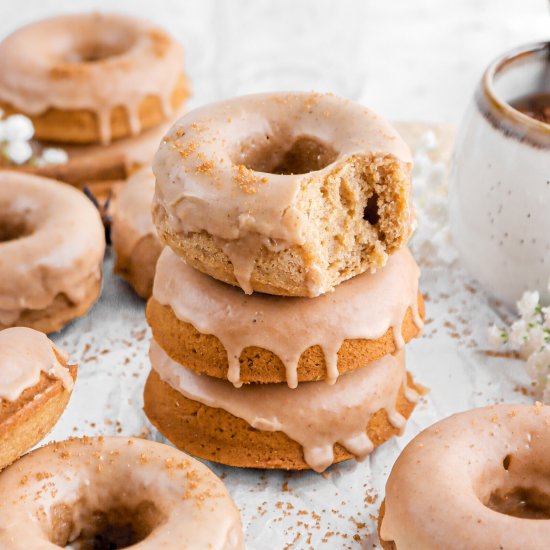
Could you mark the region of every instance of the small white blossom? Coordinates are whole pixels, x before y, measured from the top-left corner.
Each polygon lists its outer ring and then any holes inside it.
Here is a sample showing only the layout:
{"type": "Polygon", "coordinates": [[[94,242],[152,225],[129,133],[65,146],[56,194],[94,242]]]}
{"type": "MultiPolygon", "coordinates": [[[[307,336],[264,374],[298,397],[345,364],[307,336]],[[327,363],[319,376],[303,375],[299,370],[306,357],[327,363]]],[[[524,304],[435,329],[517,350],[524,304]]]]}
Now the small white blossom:
{"type": "Polygon", "coordinates": [[[527,335],[527,331],[528,329],[526,320],[521,319],[514,322],[511,327],[509,333],[509,341],[512,346],[517,349],[521,348],[525,342],[527,335]]]}
{"type": "Polygon", "coordinates": [[[31,158],[33,153],[30,144],[26,141],[11,141],[6,144],[5,149],[5,153],[9,161],[13,162],[15,164],[20,165],[25,163],[31,158]]]}
{"type": "Polygon", "coordinates": [[[544,347],[544,348],[530,355],[526,362],[527,370],[533,380],[541,390],[543,389],[548,381],[548,376],[550,372],[550,347],[544,347]]]}
{"type": "Polygon", "coordinates": [[[550,330],[550,307],[544,307],[542,308],[541,309],[541,313],[544,320],[544,327],[550,330]]]}
{"type": "Polygon", "coordinates": [[[3,122],[3,140],[10,142],[22,142],[31,140],[34,135],[34,127],[32,121],[27,117],[20,114],[8,116],[3,122]]]}
{"type": "MultiPolygon", "coordinates": [[[[529,291],[524,293],[522,297],[517,303],[518,311],[521,317],[512,324],[509,331],[500,331],[500,335],[504,335],[504,343],[516,351],[525,359],[526,369],[529,375],[534,382],[544,402],[550,403],[550,307],[541,307],[539,293],[535,291],[529,291]]],[[[493,325],[489,329],[489,342],[495,347],[501,347],[498,341],[499,329],[493,325]]]]}
{"type": "Polygon", "coordinates": [[[536,313],[537,306],[539,305],[540,296],[538,291],[526,291],[516,305],[519,313],[521,317],[528,320],[532,318],[536,313]]]}
{"type": "Polygon", "coordinates": [[[66,151],[60,148],[45,148],[43,151],[39,161],[42,164],[65,164],[68,160],[68,155],[66,151]]]}
{"type": "Polygon", "coordinates": [[[545,343],[545,333],[543,328],[540,324],[536,324],[527,330],[525,341],[521,347],[520,350],[521,355],[526,358],[530,356],[534,353],[538,352],[544,347],[545,343]]]}
{"type": "Polygon", "coordinates": [[[495,325],[494,324],[489,327],[488,332],[488,341],[490,346],[496,349],[499,349],[507,339],[507,333],[504,332],[495,325]]]}
{"type": "Polygon", "coordinates": [[[427,180],[433,164],[430,158],[426,154],[422,153],[417,153],[414,157],[413,170],[412,175],[415,180],[414,183],[413,189],[421,188],[425,187],[426,181],[427,180]]]}
{"type": "Polygon", "coordinates": [[[437,146],[438,142],[436,134],[433,130],[429,130],[424,132],[420,138],[419,142],[416,148],[421,151],[429,151],[434,150],[437,146]]]}

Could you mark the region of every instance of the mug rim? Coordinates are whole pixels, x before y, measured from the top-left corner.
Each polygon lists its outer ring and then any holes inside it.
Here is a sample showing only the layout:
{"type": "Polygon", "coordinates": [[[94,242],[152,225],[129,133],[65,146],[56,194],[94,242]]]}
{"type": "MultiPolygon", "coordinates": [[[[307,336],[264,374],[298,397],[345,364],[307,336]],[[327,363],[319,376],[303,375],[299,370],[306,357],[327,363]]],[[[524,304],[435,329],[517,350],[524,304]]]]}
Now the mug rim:
{"type": "Polygon", "coordinates": [[[550,72],[550,41],[540,41],[519,46],[507,51],[492,61],[484,73],[479,86],[477,96],[477,102],[482,112],[497,129],[501,129],[507,134],[522,141],[526,141],[536,146],[546,148],[550,147],[550,124],[540,121],[525,114],[514,108],[511,104],[499,97],[494,85],[495,79],[501,72],[516,62],[537,55],[546,54],[550,72]]]}

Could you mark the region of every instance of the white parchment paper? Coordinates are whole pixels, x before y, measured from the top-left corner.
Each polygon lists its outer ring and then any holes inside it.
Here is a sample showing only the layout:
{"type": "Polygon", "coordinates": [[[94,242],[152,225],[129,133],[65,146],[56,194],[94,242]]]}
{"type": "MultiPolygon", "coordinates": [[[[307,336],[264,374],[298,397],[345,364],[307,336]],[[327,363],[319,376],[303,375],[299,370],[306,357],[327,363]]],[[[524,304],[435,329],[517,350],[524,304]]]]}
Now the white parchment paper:
{"type": "MultiPolygon", "coordinates": [[[[399,452],[414,435],[435,421],[455,412],[490,403],[534,401],[525,388],[530,384],[520,362],[487,353],[486,327],[495,322],[502,324],[508,313],[485,294],[459,267],[449,240],[446,219],[444,165],[430,157],[434,135],[423,134],[423,144],[418,152],[415,176],[416,197],[419,208],[419,227],[411,247],[422,268],[421,288],[426,299],[427,319],[423,337],[407,346],[408,367],[417,381],[430,389],[417,406],[402,437],[393,439],[377,449],[362,463],[351,461],[330,468],[325,474],[276,472],[255,470],[248,471],[211,464],[212,469],[223,478],[241,512],[249,550],[284,549],[353,549],[377,547],[376,519],[383,496],[385,481],[399,452]]],[[[148,423],[142,411],[142,388],[149,370],[147,352],[150,335],[144,316],[144,304],[122,280],[112,275],[113,260],[109,252],[104,263],[105,282],[102,297],[90,313],[53,337],[80,366],[77,383],[69,407],[47,440],[57,440],[80,435],[139,435],[161,441],[162,437],[148,423]]]]}

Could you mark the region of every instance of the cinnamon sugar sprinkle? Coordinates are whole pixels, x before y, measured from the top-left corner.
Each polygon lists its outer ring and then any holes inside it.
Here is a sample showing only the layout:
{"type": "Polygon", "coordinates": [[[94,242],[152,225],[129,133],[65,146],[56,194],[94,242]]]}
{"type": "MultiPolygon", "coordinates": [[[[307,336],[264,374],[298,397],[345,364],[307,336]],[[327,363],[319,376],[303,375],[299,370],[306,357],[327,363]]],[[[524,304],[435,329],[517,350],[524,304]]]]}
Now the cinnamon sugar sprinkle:
{"type": "Polygon", "coordinates": [[[248,194],[256,194],[258,191],[257,184],[266,184],[269,180],[265,177],[261,177],[257,175],[254,171],[249,169],[243,165],[238,165],[236,175],[234,175],[233,179],[237,184],[242,191],[248,194]]]}

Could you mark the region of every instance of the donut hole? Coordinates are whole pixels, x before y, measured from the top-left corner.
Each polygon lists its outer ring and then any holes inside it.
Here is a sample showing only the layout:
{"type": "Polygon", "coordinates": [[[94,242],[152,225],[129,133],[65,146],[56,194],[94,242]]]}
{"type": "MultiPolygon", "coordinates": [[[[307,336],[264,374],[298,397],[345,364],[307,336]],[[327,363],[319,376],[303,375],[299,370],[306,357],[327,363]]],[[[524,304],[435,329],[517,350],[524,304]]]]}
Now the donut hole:
{"type": "Polygon", "coordinates": [[[78,64],[97,63],[108,59],[120,56],[126,53],[134,46],[137,38],[135,32],[129,28],[110,26],[104,28],[93,37],[87,36],[78,41],[63,54],[65,62],[78,64]]]}
{"type": "Polygon", "coordinates": [[[533,519],[550,519],[550,476],[544,467],[537,463],[533,463],[529,452],[520,452],[513,454],[509,453],[504,456],[501,465],[495,463],[487,472],[487,479],[493,480],[488,484],[482,481],[481,490],[483,495],[480,500],[489,508],[497,512],[518,518],[533,519]]]}
{"type": "Polygon", "coordinates": [[[515,517],[527,519],[539,519],[546,520],[550,519],[550,495],[545,493],[536,487],[517,487],[506,491],[499,489],[492,491],[486,504],[486,506],[500,513],[515,517]]]}
{"type": "Polygon", "coordinates": [[[51,542],[62,548],[68,548],[72,550],[116,550],[130,547],[145,540],[162,521],[162,514],[153,502],[145,500],[134,506],[117,505],[101,510],[89,509],[84,504],[76,510],[65,504],[58,505],[51,511],[52,517],[52,531],[50,535],[51,542]],[[79,517],[79,525],[75,526],[74,517],[79,517]],[[75,539],[73,533],[78,533],[75,539]]]}
{"type": "Polygon", "coordinates": [[[324,168],[335,161],[339,153],[332,146],[313,136],[303,135],[294,138],[282,132],[275,135],[264,135],[252,137],[242,142],[231,160],[238,165],[243,165],[247,168],[254,171],[282,175],[293,175],[304,174],[320,170],[324,168]]]}
{"type": "Polygon", "coordinates": [[[32,233],[32,228],[24,216],[14,214],[12,215],[9,214],[0,216],[0,243],[17,240],[26,236],[32,233]]]}

